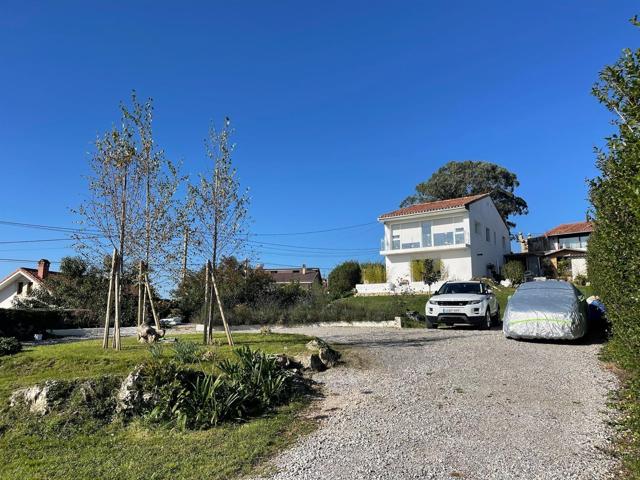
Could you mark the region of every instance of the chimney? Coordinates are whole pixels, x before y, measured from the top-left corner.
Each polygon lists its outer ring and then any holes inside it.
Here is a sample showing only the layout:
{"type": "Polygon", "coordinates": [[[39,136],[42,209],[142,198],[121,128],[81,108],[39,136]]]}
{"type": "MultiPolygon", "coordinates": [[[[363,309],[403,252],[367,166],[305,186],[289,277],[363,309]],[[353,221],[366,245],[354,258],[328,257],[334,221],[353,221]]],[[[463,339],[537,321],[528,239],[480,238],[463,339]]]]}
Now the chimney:
{"type": "Polygon", "coordinates": [[[528,252],[528,241],[520,231],[517,235],[517,240],[520,246],[522,254],[528,252]]]}
{"type": "Polygon", "coordinates": [[[47,259],[42,259],[38,261],[37,277],[43,280],[48,276],[50,263],[47,259]]]}
{"type": "Polygon", "coordinates": [[[304,264],[302,264],[302,268],[301,271],[302,275],[305,275],[306,273],[306,265],[304,264]]]}

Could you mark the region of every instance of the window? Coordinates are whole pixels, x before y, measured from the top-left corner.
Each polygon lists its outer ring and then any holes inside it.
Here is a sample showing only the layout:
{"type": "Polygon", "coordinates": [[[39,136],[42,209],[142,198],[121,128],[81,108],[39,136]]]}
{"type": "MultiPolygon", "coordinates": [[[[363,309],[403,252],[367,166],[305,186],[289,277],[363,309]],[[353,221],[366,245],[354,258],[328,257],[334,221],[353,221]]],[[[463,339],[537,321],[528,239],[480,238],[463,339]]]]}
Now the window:
{"type": "Polygon", "coordinates": [[[485,235],[487,243],[488,242],[490,242],[491,234],[490,229],[487,227],[485,231],[485,235]]]}
{"type": "Polygon", "coordinates": [[[17,294],[20,295],[21,295],[23,291],[24,283],[22,282],[18,282],[17,287],[17,294]]]}
{"type": "Polygon", "coordinates": [[[432,245],[432,239],[431,232],[432,222],[428,221],[424,222],[422,222],[422,247],[431,247],[432,245]]]}
{"type": "Polygon", "coordinates": [[[463,282],[453,282],[451,283],[446,283],[439,289],[437,293],[438,295],[447,294],[479,294],[484,293],[483,288],[481,283],[463,282]]]}
{"type": "Polygon", "coordinates": [[[31,282],[30,281],[27,285],[27,295],[30,295],[32,291],[32,289],[33,283],[31,282]]]}
{"type": "Polygon", "coordinates": [[[455,230],[455,243],[458,244],[464,244],[465,242],[465,236],[464,227],[457,227],[455,230]]]}
{"type": "Polygon", "coordinates": [[[394,250],[396,249],[400,249],[400,235],[398,234],[393,234],[392,237],[392,249],[394,250]]]}
{"type": "Polygon", "coordinates": [[[445,232],[441,233],[435,233],[433,237],[434,239],[434,245],[437,246],[453,245],[454,237],[454,236],[453,232],[445,232]]]}
{"type": "Polygon", "coordinates": [[[587,248],[588,236],[576,236],[572,237],[559,238],[559,244],[559,248],[587,248]]]}
{"type": "Polygon", "coordinates": [[[474,230],[476,234],[481,234],[481,223],[476,221],[474,225],[474,230]]]}
{"type": "Polygon", "coordinates": [[[496,237],[496,233],[494,230],[493,235],[494,245],[498,244],[497,243],[496,237]]]}

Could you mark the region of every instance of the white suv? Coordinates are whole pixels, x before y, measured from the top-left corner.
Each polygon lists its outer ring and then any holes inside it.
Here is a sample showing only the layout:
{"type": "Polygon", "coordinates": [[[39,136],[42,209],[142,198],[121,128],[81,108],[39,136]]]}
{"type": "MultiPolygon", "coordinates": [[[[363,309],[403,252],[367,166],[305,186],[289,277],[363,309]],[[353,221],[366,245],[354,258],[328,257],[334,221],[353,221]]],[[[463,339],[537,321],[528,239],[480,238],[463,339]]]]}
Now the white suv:
{"type": "Polygon", "coordinates": [[[425,310],[427,327],[435,328],[440,324],[452,325],[459,324],[475,325],[481,328],[491,328],[500,318],[500,309],[496,297],[486,284],[479,281],[453,281],[444,283],[436,293],[428,300],[425,310]]]}

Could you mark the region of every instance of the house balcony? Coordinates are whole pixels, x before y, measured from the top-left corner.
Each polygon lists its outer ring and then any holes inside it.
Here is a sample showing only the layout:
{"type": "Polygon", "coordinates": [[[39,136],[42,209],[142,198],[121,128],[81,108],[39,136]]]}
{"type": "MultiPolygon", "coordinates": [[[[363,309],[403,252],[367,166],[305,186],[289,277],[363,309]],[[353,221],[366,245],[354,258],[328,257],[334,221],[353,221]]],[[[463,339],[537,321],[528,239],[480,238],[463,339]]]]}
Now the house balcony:
{"type": "Polygon", "coordinates": [[[401,241],[385,238],[381,239],[380,246],[380,255],[384,256],[396,254],[417,253],[421,253],[456,250],[470,247],[470,236],[468,231],[463,234],[458,233],[452,237],[446,235],[439,237],[433,236],[430,242],[423,240],[419,242],[409,243],[401,243],[401,241]]]}

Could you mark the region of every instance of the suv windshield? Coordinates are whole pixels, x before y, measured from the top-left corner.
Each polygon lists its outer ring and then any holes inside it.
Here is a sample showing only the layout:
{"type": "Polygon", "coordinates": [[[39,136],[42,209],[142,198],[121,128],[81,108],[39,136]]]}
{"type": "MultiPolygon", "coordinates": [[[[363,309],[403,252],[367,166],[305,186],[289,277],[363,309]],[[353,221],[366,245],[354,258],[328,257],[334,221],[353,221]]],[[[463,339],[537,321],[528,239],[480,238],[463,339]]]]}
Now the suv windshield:
{"type": "Polygon", "coordinates": [[[438,295],[447,294],[481,294],[483,291],[482,287],[480,283],[446,283],[439,289],[437,293],[438,295]]]}

